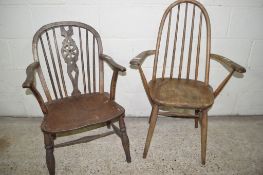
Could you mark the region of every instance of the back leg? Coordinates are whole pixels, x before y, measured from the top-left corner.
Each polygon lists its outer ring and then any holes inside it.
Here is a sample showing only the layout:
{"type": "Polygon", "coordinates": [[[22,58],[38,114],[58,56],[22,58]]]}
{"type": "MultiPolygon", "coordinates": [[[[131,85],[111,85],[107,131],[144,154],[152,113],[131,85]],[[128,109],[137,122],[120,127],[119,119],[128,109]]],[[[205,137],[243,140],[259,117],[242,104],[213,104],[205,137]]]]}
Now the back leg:
{"type": "Polygon", "coordinates": [[[195,128],[198,128],[199,114],[200,111],[199,110],[195,110],[195,128]]]}
{"type": "Polygon", "coordinates": [[[202,111],[201,128],[201,160],[203,165],[205,165],[206,161],[206,156],[207,140],[207,133],[208,123],[207,110],[203,110],[205,111],[202,111]]]}

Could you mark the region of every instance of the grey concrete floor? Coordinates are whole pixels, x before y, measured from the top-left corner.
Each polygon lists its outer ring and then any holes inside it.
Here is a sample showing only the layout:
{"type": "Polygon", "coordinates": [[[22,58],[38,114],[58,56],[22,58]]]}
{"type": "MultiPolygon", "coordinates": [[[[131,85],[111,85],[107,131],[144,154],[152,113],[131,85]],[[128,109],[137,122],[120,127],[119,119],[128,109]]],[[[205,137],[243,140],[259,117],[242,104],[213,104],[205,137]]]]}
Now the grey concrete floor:
{"type": "MultiPolygon", "coordinates": [[[[124,154],[120,140],[116,135],[114,135],[87,143],[68,147],[55,149],[56,165],[56,173],[61,175],[96,174],[102,175],[107,174],[128,174],[140,175],[179,174],[216,174],[229,175],[233,174],[249,175],[263,174],[263,116],[251,116],[249,117],[210,117],[209,120],[207,162],[205,166],[201,165],[200,160],[200,129],[194,129],[194,120],[183,119],[159,118],[157,124],[147,159],[142,158],[143,149],[148,126],[147,118],[126,118],[126,123],[130,140],[132,163],[126,163],[124,154]]],[[[25,175],[48,174],[45,162],[45,154],[42,134],[39,128],[41,122],[41,118],[18,118],[0,117],[0,175],[25,175]]],[[[88,132],[68,137],[75,138],[84,135],[101,132],[108,129],[102,128],[96,131],[88,132]]],[[[63,142],[67,137],[63,137],[56,139],[63,142]]]]}

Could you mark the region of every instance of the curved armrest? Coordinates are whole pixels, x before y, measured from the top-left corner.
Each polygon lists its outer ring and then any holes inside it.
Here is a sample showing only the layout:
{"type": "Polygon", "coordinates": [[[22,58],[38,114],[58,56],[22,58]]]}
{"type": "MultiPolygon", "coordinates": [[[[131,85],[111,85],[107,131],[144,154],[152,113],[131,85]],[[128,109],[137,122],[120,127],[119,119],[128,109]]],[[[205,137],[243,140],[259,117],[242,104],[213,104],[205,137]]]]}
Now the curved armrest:
{"type": "Polygon", "coordinates": [[[222,81],[214,92],[214,97],[216,98],[225,86],[232,76],[235,71],[241,73],[245,73],[246,71],[246,69],[240,65],[232,61],[231,60],[220,55],[214,54],[210,54],[210,58],[215,60],[216,61],[217,61],[227,67],[232,69],[226,78],[222,81]]]}
{"type": "Polygon", "coordinates": [[[31,88],[33,86],[34,82],[34,76],[36,69],[40,66],[39,62],[35,62],[31,64],[27,67],[26,72],[27,76],[26,79],[22,85],[23,88],[31,88]]]}
{"type": "Polygon", "coordinates": [[[100,54],[100,58],[109,64],[113,69],[118,71],[125,72],[126,70],[126,68],[118,64],[109,56],[104,54],[100,54]]]}
{"type": "Polygon", "coordinates": [[[141,66],[146,58],[151,55],[155,54],[155,50],[146,50],[148,51],[144,51],[142,52],[130,61],[130,64],[133,66],[138,67],[136,66],[141,66]]]}
{"type": "Polygon", "coordinates": [[[210,54],[210,58],[223,64],[228,67],[232,68],[235,71],[241,73],[245,73],[246,71],[246,69],[240,65],[234,62],[227,58],[220,55],[214,54],[210,54]]]}
{"type": "Polygon", "coordinates": [[[29,88],[32,92],[36,98],[40,106],[43,113],[46,114],[47,114],[48,111],[43,99],[39,92],[36,88],[34,84],[35,77],[35,73],[39,67],[40,66],[39,62],[35,62],[31,64],[27,67],[26,72],[27,75],[26,79],[22,85],[23,88],[29,88]]]}

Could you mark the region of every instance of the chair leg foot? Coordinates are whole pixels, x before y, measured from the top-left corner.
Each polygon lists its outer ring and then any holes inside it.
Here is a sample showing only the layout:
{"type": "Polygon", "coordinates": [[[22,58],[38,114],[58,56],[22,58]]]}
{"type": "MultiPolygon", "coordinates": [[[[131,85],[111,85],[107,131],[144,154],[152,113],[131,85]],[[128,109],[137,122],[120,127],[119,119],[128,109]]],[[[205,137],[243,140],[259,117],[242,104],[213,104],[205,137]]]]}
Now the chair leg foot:
{"type": "Polygon", "coordinates": [[[158,115],[157,116],[158,112],[158,106],[156,105],[154,105],[152,109],[151,115],[150,118],[150,125],[148,131],[147,137],[146,140],[143,154],[143,158],[146,158],[147,156],[147,155],[151,141],[155,127],[158,115]]]}
{"type": "Polygon", "coordinates": [[[129,164],[131,162],[130,149],[129,144],[129,140],[126,130],[125,122],[124,121],[124,117],[120,117],[119,122],[120,129],[121,133],[121,137],[122,145],[126,156],[126,160],[129,164]]]}
{"type": "Polygon", "coordinates": [[[203,111],[202,110],[202,115],[201,124],[202,122],[201,129],[201,161],[204,166],[206,162],[206,156],[207,140],[207,133],[208,123],[207,110],[203,111]]]}
{"type": "Polygon", "coordinates": [[[44,133],[44,140],[46,152],[46,162],[48,170],[50,175],[55,175],[55,163],[54,152],[53,154],[54,150],[54,144],[53,135],[44,133]]]}

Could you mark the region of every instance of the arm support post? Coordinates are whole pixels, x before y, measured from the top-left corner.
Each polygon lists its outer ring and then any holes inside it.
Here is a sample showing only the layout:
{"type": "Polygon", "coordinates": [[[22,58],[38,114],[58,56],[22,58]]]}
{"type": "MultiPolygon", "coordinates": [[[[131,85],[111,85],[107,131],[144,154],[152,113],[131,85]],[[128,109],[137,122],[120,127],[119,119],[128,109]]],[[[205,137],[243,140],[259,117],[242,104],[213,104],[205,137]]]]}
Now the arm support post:
{"type": "Polygon", "coordinates": [[[233,69],[228,75],[221,83],[214,92],[214,98],[216,98],[225,86],[232,76],[235,71],[233,69]]]}
{"type": "Polygon", "coordinates": [[[216,98],[225,86],[230,79],[234,73],[235,72],[241,73],[245,73],[246,71],[246,69],[240,65],[232,61],[231,60],[220,55],[214,54],[210,54],[210,58],[222,64],[226,67],[230,69],[230,73],[228,75],[220,84],[214,92],[214,97],[216,98]]]}
{"type": "Polygon", "coordinates": [[[40,66],[39,62],[35,62],[31,64],[27,67],[26,71],[27,77],[23,84],[22,85],[23,88],[27,88],[31,90],[38,102],[40,106],[43,113],[46,114],[48,113],[48,111],[43,99],[39,92],[36,88],[34,84],[35,84],[35,73],[39,67],[40,66]]]}
{"type": "Polygon", "coordinates": [[[152,99],[151,97],[149,88],[148,83],[141,66],[142,66],[143,63],[146,58],[150,56],[155,54],[155,50],[148,50],[143,52],[142,52],[130,61],[130,65],[134,68],[139,69],[140,76],[145,90],[149,101],[151,104],[151,105],[153,104],[152,99]]]}
{"type": "Polygon", "coordinates": [[[140,65],[139,67],[139,71],[142,82],[147,96],[149,101],[151,104],[152,106],[153,104],[152,99],[150,93],[149,87],[145,76],[141,67],[140,65]]]}
{"type": "Polygon", "coordinates": [[[112,76],[110,90],[110,98],[111,100],[115,100],[116,87],[118,76],[118,71],[114,70],[112,76]]]}
{"type": "Polygon", "coordinates": [[[113,69],[112,80],[111,78],[110,93],[110,100],[115,100],[116,86],[118,77],[118,73],[121,72],[125,72],[126,70],[126,68],[118,64],[109,56],[104,54],[100,54],[100,58],[104,61],[108,63],[111,68],[113,69]]]}

